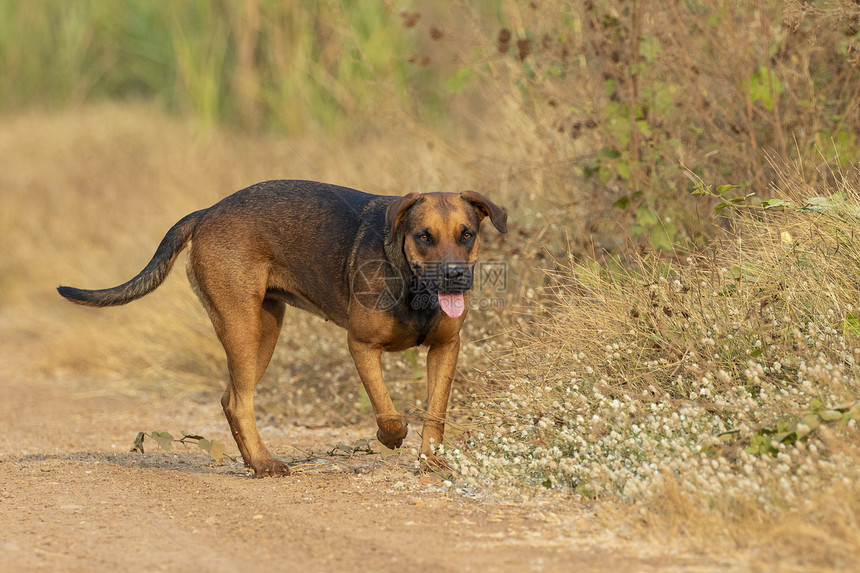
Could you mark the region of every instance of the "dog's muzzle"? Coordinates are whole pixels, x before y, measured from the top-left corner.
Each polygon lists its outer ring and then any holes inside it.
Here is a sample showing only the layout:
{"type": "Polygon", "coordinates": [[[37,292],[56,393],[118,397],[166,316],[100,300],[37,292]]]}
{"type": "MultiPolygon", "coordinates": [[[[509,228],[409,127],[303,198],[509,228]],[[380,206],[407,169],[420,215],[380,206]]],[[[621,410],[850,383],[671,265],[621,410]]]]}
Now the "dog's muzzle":
{"type": "Polygon", "coordinates": [[[446,263],[440,262],[435,264],[426,264],[416,269],[416,273],[422,284],[423,290],[436,297],[435,301],[445,314],[452,318],[459,318],[465,310],[465,292],[472,288],[473,280],[473,270],[470,265],[461,263],[446,263]]]}

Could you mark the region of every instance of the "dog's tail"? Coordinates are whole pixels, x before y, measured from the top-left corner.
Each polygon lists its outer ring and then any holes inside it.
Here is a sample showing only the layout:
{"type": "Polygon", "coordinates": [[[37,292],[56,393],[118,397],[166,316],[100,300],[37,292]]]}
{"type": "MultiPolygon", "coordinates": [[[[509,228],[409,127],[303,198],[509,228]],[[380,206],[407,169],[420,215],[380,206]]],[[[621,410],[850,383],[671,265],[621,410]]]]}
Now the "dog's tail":
{"type": "Polygon", "coordinates": [[[64,286],[57,287],[59,294],[75,303],[88,306],[103,307],[122,305],[141,298],[155,289],[164,281],[178,255],[188,243],[194,230],[202,216],[208,210],[204,209],[192,213],[180,220],[170,229],[162,240],[153,257],[144,269],[136,276],[124,284],[112,288],[97,290],[87,290],[64,286]]]}

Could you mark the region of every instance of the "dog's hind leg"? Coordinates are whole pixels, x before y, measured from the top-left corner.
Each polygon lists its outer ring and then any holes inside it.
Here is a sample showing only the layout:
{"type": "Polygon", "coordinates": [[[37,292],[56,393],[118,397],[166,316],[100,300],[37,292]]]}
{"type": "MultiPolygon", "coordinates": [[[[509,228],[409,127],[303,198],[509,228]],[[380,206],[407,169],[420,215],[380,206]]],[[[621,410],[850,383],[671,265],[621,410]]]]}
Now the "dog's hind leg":
{"type": "Polygon", "coordinates": [[[271,455],[260,437],[254,415],[254,395],[256,386],[265,371],[274,350],[282,322],[285,305],[280,302],[266,299],[261,302],[251,301],[241,305],[229,305],[229,312],[219,312],[217,305],[212,305],[210,312],[215,329],[227,355],[230,380],[220,401],[244,462],[254,471],[257,477],[289,475],[289,470],[285,464],[271,455]]]}
{"type": "Polygon", "coordinates": [[[261,335],[258,350],[257,375],[257,383],[261,379],[267,368],[274,352],[281,328],[286,306],[283,302],[267,298],[262,303],[263,311],[261,314],[261,335]]]}

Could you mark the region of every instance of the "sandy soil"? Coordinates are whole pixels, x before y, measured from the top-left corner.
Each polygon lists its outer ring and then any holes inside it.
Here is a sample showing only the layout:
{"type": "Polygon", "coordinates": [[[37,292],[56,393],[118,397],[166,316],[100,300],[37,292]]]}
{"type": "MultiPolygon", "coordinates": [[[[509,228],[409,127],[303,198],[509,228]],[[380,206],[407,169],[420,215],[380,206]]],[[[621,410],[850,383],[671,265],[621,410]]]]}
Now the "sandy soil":
{"type": "MultiPolygon", "coordinates": [[[[714,570],[728,565],[648,543],[600,526],[591,508],[568,500],[513,502],[455,495],[437,475],[416,474],[410,454],[330,456],[295,466],[290,478],[254,480],[236,460],[215,464],[195,446],[179,446],[168,452],[155,451],[153,442],[144,454],[128,452],[138,431],[187,429],[226,442],[228,454],[237,455],[215,396],[204,395],[168,400],[132,391],[111,381],[60,377],[21,376],[12,356],[6,355],[0,368],[0,418],[3,422],[0,443],[0,570],[111,571],[284,571],[593,571],[714,570]]],[[[373,436],[370,425],[335,428],[273,427],[263,422],[261,432],[275,455],[294,456],[373,436]]]]}

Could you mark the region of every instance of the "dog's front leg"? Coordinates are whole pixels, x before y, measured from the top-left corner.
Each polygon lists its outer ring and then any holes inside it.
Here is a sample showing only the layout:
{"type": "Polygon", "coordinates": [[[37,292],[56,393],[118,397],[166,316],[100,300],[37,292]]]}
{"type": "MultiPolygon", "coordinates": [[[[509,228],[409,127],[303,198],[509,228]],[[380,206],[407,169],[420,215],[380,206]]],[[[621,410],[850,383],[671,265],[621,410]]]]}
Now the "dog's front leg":
{"type": "Polygon", "coordinates": [[[370,399],[375,414],[378,427],[377,437],[382,444],[391,449],[400,447],[408,432],[407,422],[397,412],[384,384],[381,363],[382,348],[372,343],[367,343],[356,340],[350,335],[348,341],[348,346],[362,382],[370,399]]]}
{"type": "Polygon", "coordinates": [[[427,357],[428,399],[427,412],[424,423],[422,435],[422,443],[420,452],[424,457],[422,464],[423,469],[444,468],[448,466],[443,459],[433,454],[432,445],[440,445],[442,441],[449,398],[459,352],[459,333],[453,338],[445,343],[430,345],[427,357]]]}

